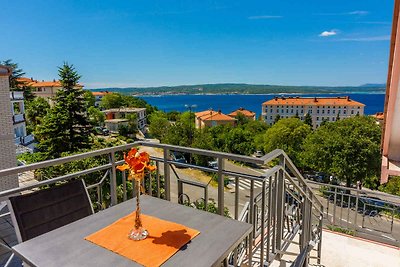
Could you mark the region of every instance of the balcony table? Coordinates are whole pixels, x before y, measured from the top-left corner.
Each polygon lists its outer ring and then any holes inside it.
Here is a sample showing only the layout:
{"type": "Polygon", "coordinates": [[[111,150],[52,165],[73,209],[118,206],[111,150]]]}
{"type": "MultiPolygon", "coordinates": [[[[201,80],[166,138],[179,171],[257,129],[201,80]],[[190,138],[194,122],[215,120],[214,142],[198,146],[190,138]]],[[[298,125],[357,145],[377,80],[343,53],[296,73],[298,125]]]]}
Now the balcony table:
{"type": "MultiPolygon", "coordinates": [[[[83,239],[87,236],[111,224],[120,218],[125,216],[134,211],[136,200],[132,199],[82,219],[17,245],[11,249],[25,262],[32,266],[50,267],[58,266],[142,266],[137,263],[83,239]]],[[[186,248],[180,250],[161,266],[218,266],[228,255],[252,230],[251,224],[238,221],[218,215],[202,211],[160,199],[143,195],[141,199],[141,210],[145,214],[184,225],[191,228],[199,230],[200,234],[189,243],[186,248]]]]}

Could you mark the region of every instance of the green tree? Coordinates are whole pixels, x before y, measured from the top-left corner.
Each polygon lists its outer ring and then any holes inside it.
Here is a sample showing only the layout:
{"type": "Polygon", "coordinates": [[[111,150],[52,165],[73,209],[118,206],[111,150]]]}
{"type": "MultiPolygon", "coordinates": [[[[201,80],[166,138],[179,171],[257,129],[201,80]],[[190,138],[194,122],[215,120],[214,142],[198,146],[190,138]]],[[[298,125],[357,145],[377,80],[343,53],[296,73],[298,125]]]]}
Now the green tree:
{"type": "Polygon", "coordinates": [[[275,117],[273,124],[277,123],[281,118],[279,114],[278,113],[275,117]]]}
{"type": "Polygon", "coordinates": [[[84,89],[84,93],[83,96],[85,100],[87,108],[89,109],[90,107],[94,107],[95,105],[95,97],[91,91],[85,90],[84,89]]]}
{"type": "Polygon", "coordinates": [[[83,95],[83,90],[76,86],[80,78],[80,76],[72,65],[65,63],[59,69],[60,82],[63,88],[58,91],[54,100],[55,104],[50,110],[44,118],[43,123],[36,128],[35,135],[39,141],[39,149],[46,152],[49,158],[58,157],[64,152],[74,152],[80,149],[89,147],[89,135],[90,125],[88,120],[86,106],[83,95]]]}
{"type": "Polygon", "coordinates": [[[149,130],[151,134],[153,137],[158,139],[162,142],[164,142],[165,137],[169,127],[170,127],[170,122],[169,122],[165,113],[161,111],[157,111],[148,116],[149,124],[149,130]]]}
{"type": "Polygon", "coordinates": [[[231,153],[245,155],[251,155],[255,150],[254,140],[254,136],[251,132],[244,130],[240,128],[234,128],[226,134],[225,145],[225,151],[231,153]]]}
{"type": "Polygon", "coordinates": [[[43,98],[39,97],[35,97],[34,99],[26,104],[25,114],[27,119],[27,127],[29,130],[29,132],[33,132],[38,124],[42,123],[43,119],[46,115],[50,108],[50,106],[47,101],[43,98]]]}
{"type": "Polygon", "coordinates": [[[400,196],[400,176],[392,176],[394,177],[390,177],[388,182],[387,183],[380,186],[379,185],[379,190],[387,193],[400,196]]]}
{"type": "Polygon", "coordinates": [[[285,119],[282,119],[272,126],[266,132],[264,136],[264,151],[268,153],[273,150],[278,148],[284,150],[297,166],[300,166],[300,154],[302,151],[302,145],[305,139],[311,132],[311,127],[300,120],[295,118],[289,118],[285,119]]]}
{"type": "Polygon", "coordinates": [[[122,94],[116,93],[111,93],[103,96],[103,97],[101,100],[100,106],[105,109],[118,108],[123,107],[125,103],[123,102],[123,98],[122,94]]]}
{"type": "Polygon", "coordinates": [[[304,143],[303,148],[302,158],[306,166],[312,169],[336,175],[340,180],[345,181],[347,186],[349,186],[358,180],[363,181],[368,178],[375,176],[379,176],[381,159],[380,150],[381,128],[375,123],[374,119],[364,116],[360,116],[329,123],[324,126],[320,127],[307,137],[304,143]]]}
{"type": "Polygon", "coordinates": [[[320,126],[323,126],[329,123],[329,120],[324,118],[323,118],[321,122],[320,126]]]}
{"type": "Polygon", "coordinates": [[[25,74],[21,68],[19,68],[18,63],[13,62],[11,59],[7,59],[7,60],[0,61],[0,65],[2,65],[11,68],[12,72],[9,78],[10,89],[14,90],[18,88],[21,83],[17,80],[25,75],[25,74]]]}
{"type": "Polygon", "coordinates": [[[304,118],[304,123],[312,127],[313,127],[313,124],[311,115],[307,112],[304,118]]]}
{"type": "Polygon", "coordinates": [[[97,108],[93,106],[90,106],[87,111],[88,111],[88,118],[91,125],[96,126],[102,126],[105,120],[105,114],[102,112],[97,108]]]}
{"type": "Polygon", "coordinates": [[[250,121],[249,118],[248,118],[243,114],[239,112],[238,112],[236,116],[235,117],[237,121],[237,125],[243,125],[249,122],[250,121]]]}

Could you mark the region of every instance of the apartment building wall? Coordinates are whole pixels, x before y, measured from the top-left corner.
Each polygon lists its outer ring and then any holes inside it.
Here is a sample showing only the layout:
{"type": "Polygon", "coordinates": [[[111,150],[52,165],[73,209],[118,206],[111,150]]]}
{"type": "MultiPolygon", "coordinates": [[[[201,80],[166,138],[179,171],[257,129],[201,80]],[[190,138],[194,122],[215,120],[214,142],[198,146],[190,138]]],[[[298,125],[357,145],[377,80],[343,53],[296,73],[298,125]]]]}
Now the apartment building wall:
{"type": "MultiPolygon", "coordinates": [[[[4,169],[14,167],[17,165],[16,158],[16,151],[14,141],[14,137],[13,116],[11,111],[11,107],[9,84],[9,76],[11,71],[7,68],[3,66],[0,66],[0,133],[0,147],[2,148],[0,151],[0,169],[4,169]]],[[[0,180],[0,192],[8,189],[14,188],[19,186],[18,182],[18,178],[15,174],[11,176],[3,177],[0,180]]]]}

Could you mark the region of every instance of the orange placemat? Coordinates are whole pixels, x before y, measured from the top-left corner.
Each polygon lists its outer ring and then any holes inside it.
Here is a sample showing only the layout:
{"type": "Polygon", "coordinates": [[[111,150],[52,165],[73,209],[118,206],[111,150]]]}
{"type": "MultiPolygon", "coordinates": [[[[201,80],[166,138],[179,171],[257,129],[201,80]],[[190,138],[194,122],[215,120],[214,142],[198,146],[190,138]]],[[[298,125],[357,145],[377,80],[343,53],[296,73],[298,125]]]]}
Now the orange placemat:
{"type": "Polygon", "coordinates": [[[108,226],[84,238],[91,242],[114,252],[145,266],[160,266],[172,256],[183,246],[200,233],[198,230],[195,230],[179,224],[163,220],[147,215],[141,215],[143,227],[148,231],[149,235],[145,240],[137,241],[128,239],[128,235],[134,224],[135,212],[122,218],[108,226]]]}

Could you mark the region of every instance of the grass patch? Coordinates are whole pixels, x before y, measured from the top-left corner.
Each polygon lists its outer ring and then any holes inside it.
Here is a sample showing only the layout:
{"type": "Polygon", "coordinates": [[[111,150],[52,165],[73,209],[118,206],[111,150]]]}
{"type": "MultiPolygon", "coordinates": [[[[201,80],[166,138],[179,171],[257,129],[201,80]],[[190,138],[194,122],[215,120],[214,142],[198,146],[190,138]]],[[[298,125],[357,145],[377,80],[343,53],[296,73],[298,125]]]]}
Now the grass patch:
{"type": "Polygon", "coordinates": [[[353,230],[351,230],[343,228],[336,226],[328,225],[327,228],[332,231],[341,233],[353,236],[355,236],[355,231],[353,230]]]}

